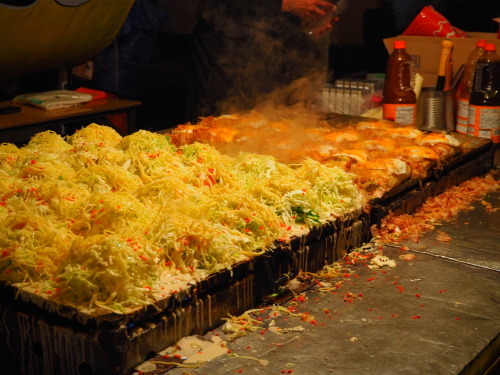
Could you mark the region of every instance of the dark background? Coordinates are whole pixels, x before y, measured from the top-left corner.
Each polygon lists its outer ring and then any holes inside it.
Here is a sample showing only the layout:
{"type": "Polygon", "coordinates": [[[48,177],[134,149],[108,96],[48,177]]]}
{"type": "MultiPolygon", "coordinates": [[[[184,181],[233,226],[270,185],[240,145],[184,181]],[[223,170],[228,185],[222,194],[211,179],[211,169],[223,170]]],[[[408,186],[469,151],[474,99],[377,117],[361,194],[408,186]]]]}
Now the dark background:
{"type": "MultiPolygon", "coordinates": [[[[134,6],[136,13],[141,12],[139,17],[129,20],[131,34],[118,36],[111,46],[93,59],[97,70],[93,80],[87,80],[70,74],[67,88],[72,89],[82,86],[105,90],[124,98],[141,100],[143,104],[138,113],[138,127],[150,130],[165,129],[186,122],[189,117],[186,106],[188,91],[190,62],[189,52],[192,32],[196,23],[196,0],[138,0],[134,6]],[[110,82],[103,78],[103,71],[112,74],[114,69],[120,69],[128,73],[128,81],[110,82]],[[148,14],[154,17],[161,15],[162,23],[158,25],[148,21],[148,14]],[[119,56],[120,62],[116,61],[117,51],[129,57],[119,56]]],[[[331,35],[329,58],[330,81],[342,78],[364,78],[367,73],[383,73],[388,55],[382,42],[384,38],[400,34],[425,5],[432,5],[456,27],[466,31],[497,32],[498,24],[491,19],[500,16],[500,0],[446,0],[424,1],[398,0],[348,0],[348,5],[331,35]]],[[[60,71],[47,71],[0,82],[0,100],[8,100],[19,94],[57,89],[61,84],[60,71]]]]}

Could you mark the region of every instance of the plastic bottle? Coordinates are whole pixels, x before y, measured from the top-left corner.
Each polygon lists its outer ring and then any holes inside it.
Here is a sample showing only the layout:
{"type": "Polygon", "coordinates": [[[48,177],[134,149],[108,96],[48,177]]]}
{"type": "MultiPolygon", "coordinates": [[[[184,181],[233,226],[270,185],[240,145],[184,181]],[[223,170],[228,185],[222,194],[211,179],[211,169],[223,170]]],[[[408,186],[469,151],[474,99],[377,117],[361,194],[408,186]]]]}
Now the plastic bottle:
{"type": "Polygon", "coordinates": [[[467,59],[464,74],[461,83],[457,92],[457,116],[456,131],[463,134],[467,134],[468,119],[469,101],[477,60],[484,52],[484,48],[486,45],[486,41],[481,39],[476,43],[476,47],[469,55],[467,59]]]}
{"type": "Polygon", "coordinates": [[[468,134],[483,138],[491,139],[495,143],[500,143],[500,58],[496,53],[496,46],[492,43],[487,43],[483,54],[477,61],[469,102],[468,123],[468,134]]]}
{"type": "Polygon", "coordinates": [[[383,95],[383,118],[389,120],[393,120],[401,124],[412,125],[416,125],[416,108],[417,102],[415,93],[413,89],[415,74],[415,66],[410,56],[406,51],[406,42],[398,40],[394,42],[394,50],[388,59],[387,63],[383,95]]]}

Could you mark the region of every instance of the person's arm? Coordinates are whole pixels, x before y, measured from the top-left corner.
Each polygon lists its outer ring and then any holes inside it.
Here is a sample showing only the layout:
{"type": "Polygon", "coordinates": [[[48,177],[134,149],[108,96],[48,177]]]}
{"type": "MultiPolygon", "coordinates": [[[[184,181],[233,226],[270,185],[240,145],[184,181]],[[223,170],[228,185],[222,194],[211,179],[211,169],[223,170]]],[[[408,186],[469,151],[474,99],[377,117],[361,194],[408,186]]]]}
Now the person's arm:
{"type": "Polygon", "coordinates": [[[220,5],[224,7],[240,14],[251,14],[270,13],[279,14],[282,10],[282,0],[213,0],[210,2],[220,5]]]}
{"type": "Polygon", "coordinates": [[[224,3],[228,8],[243,14],[260,14],[264,9],[264,13],[273,13],[286,12],[302,19],[308,19],[322,17],[331,12],[334,6],[328,0],[219,0],[215,2],[224,3]]]}
{"type": "Polygon", "coordinates": [[[282,11],[290,13],[304,20],[308,19],[312,19],[322,17],[326,15],[331,12],[334,6],[330,2],[323,0],[282,0],[282,11]]]}

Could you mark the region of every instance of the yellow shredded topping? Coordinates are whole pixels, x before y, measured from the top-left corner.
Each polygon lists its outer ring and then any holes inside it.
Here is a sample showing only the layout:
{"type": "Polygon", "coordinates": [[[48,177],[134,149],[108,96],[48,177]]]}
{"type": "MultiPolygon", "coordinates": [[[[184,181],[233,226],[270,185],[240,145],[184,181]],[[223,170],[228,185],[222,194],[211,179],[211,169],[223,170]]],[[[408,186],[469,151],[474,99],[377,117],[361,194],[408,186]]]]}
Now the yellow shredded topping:
{"type": "Polygon", "coordinates": [[[224,156],[210,146],[196,143],[175,148],[166,136],[142,130],[123,138],[110,127],[92,124],[65,139],[51,131],[39,133],[25,146],[20,148],[11,144],[0,144],[0,280],[43,295],[63,304],[89,309],[100,307],[118,313],[146,305],[173,292],[163,282],[166,276],[187,275],[195,279],[198,271],[205,275],[229,268],[237,262],[253,257],[273,248],[275,241],[288,241],[297,226],[307,229],[359,209],[363,203],[363,197],[353,184],[351,175],[338,168],[330,168],[310,159],[293,167],[277,162],[273,157],[242,153],[235,157],[224,156]]]}

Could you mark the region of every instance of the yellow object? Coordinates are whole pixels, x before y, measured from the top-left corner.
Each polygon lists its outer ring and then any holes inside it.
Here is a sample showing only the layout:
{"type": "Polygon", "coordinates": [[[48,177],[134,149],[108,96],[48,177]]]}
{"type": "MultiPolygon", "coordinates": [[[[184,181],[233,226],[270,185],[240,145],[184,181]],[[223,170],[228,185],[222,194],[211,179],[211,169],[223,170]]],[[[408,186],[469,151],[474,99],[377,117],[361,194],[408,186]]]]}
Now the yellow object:
{"type": "Polygon", "coordinates": [[[4,80],[51,69],[67,69],[82,63],[98,54],[109,45],[118,33],[128,14],[135,0],[96,0],[85,2],[46,0],[40,0],[26,6],[16,6],[0,4],[0,79],[4,80]],[[64,6],[65,2],[74,6],[64,6]]]}

